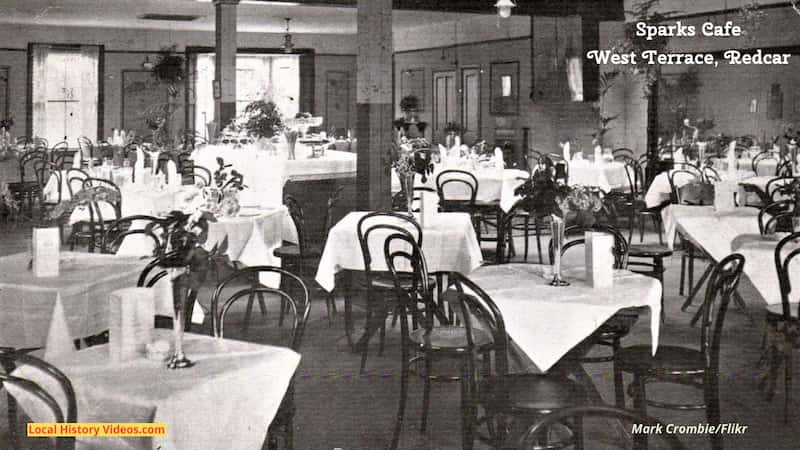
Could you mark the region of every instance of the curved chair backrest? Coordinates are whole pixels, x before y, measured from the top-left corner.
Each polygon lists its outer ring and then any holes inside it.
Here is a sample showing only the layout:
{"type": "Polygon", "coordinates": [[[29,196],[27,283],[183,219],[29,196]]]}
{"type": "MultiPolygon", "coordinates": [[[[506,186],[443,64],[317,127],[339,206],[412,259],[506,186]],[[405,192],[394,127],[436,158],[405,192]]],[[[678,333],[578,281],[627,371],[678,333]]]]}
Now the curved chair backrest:
{"type": "Polygon", "coordinates": [[[794,200],[781,200],[783,201],[774,202],[762,207],[757,216],[760,235],[766,235],[771,234],[777,231],[784,231],[791,230],[791,218],[794,214],[794,200]]]}
{"type": "Polygon", "coordinates": [[[469,194],[468,204],[474,206],[478,189],[478,181],[474,174],[466,171],[454,169],[449,169],[439,173],[436,178],[436,189],[439,195],[442,206],[446,209],[449,202],[458,201],[463,202],[463,199],[455,199],[447,197],[447,191],[445,188],[449,185],[451,189],[454,186],[464,186],[469,194]]]}
{"type": "MultiPolygon", "coordinates": [[[[480,324],[480,328],[489,333],[492,338],[492,348],[494,355],[494,373],[499,379],[509,373],[509,343],[502,314],[497,306],[484,290],[466,276],[455,272],[448,275],[450,284],[447,291],[443,294],[448,303],[454,310],[465,327],[469,345],[474,348],[474,333],[476,322],[480,324]]],[[[488,357],[484,362],[484,375],[488,376],[491,369],[488,357]]],[[[474,357],[474,351],[469,353],[474,357]]]]}
{"type": "Polygon", "coordinates": [[[683,186],[695,180],[699,181],[702,175],[697,171],[682,169],[676,169],[669,172],[668,178],[671,191],[671,199],[673,203],[680,204],[682,203],[679,190],[683,186]],[[689,179],[686,183],[682,181],[689,179]]]}
{"type": "Polygon", "coordinates": [[[297,233],[299,250],[300,250],[300,258],[306,258],[307,242],[307,237],[305,223],[305,217],[304,212],[299,202],[292,195],[286,195],[284,198],[284,204],[287,208],[297,233]]]}
{"type": "Polygon", "coordinates": [[[92,140],[85,136],[81,136],[77,138],[78,145],[83,157],[87,157],[92,158],[94,157],[94,146],[92,140]]]}
{"type": "Polygon", "coordinates": [[[137,281],[137,287],[153,287],[158,281],[167,276],[168,272],[163,267],[163,262],[174,258],[178,256],[178,252],[171,252],[165,255],[158,256],[148,263],[142,271],[137,281]]]}
{"type": "Polygon", "coordinates": [[[423,303],[426,314],[422,323],[425,328],[429,333],[433,326],[433,312],[435,308],[433,302],[426,261],[423,253],[414,236],[408,231],[398,227],[384,241],[383,251],[386,264],[392,276],[398,300],[401,305],[401,332],[405,347],[409,346],[406,340],[408,332],[408,326],[407,315],[410,310],[417,318],[417,303],[423,303]],[[404,281],[403,275],[411,275],[410,287],[404,281]]]}
{"type": "MultiPolygon", "coordinates": [[[[610,234],[614,237],[614,246],[612,250],[614,258],[614,269],[621,269],[627,268],[628,260],[629,245],[626,239],[618,229],[607,225],[596,224],[590,227],[572,226],[566,228],[564,234],[566,239],[572,236],[581,236],[577,238],[568,240],[563,246],[561,252],[562,256],[567,250],[576,246],[585,245],[584,233],[588,231],[593,232],[598,232],[610,234]]],[[[554,243],[552,239],[548,249],[550,261],[554,260],[554,243]]]]}
{"type": "Polygon", "coordinates": [[[775,175],[778,177],[789,177],[793,176],[793,166],[792,162],[788,160],[785,160],[780,162],[777,167],[775,175]]]}
{"type": "MultiPolygon", "coordinates": [[[[37,357],[12,349],[5,348],[0,351],[0,357],[3,367],[10,368],[22,366],[29,366],[34,368],[39,372],[54,380],[58,387],[65,404],[61,405],[52,392],[48,392],[34,381],[5,373],[0,373],[0,381],[4,385],[13,386],[33,397],[44,405],[52,414],[55,423],[75,423],[77,419],[77,403],[75,393],[72,384],[66,375],[53,365],[37,357]]],[[[70,437],[56,438],[56,449],[71,450],[75,448],[75,439],[70,437]]]]}
{"type": "Polygon", "coordinates": [[[732,296],[735,292],[739,283],[745,262],[745,258],[741,254],[735,253],[726,257],[715,266],[710,274],[706,288],[704,301],[701,307],[701,351],[705,356],[707,368],[714,372],[718,372],[719,362],[719,350],[725,316],[732,296]],[[712,310],[718,302],[715,314],[712,310]]]}
{"type": "Polygon", "coordinates": [[[140,256],[149,256],[156,252],[158,252],[161,246],[161,242],[158,236],[150,230],[142,229],[130,229],[117,234],[111,237],[108,228],[105,232],[101,246],[101,252],[116,254],[119,250],[126,238],[133,235],[140,235],[149,239],[152,246],[146,249],[142,247],[140,256]]]}
{"type": "Polygon", "coordinates": [[[29,181],[33,181],[30,177],[37,177],[36,169],[36,165],[42,161],[49,161],[47,153],[40,150],[32,150],[24,153],[19,159],[19,165],[20,181],[24,182],[29,181]]]}
{"type": "MultiPolygon", "coordinates": [[[[788,323],[792,320],[791,306],[797,303],[792,303],[790,296],[792,290],[789,267],[792,262],[800,253],[800,245],[798,245],[798,239],[800,239],[800,232],[795,232],[784,237],[777,245],[774,252],[774,260],[776,269],[778,276],[781,295],[782,310],[784,319],[788,323]],[[791,250],[783,250],[788,245],[792,245],[791,250]]],[[[795,313],[800,315],[800,304],[798,309],[795,313]]]]}
{"type": "Polygon", "coordinates": [[[779,164],[779,160],[774,155],[771,150],[766,150],[757,154],[752,160],[752,165],[751,163],[752,170],[757,176],[760,175],[758,169],[760,164],[766,161],[774,161],[775,165],[776,165],[775,174],[777,177],[777,171],[779,164]]]}
{"type": "Polygon", "coordinates": [[[768,181],[765,188],[765,193],[770,200],[774,202],[790,198],[793,195],[785,192],[785,186],[788,186],[794,179],[794,177],[777,177],[768,181]]]}
{"type": "Polygon", "coordinates": [[[70,197],[82,189],[84,181],[91,176],[85,171],[79,168],[71,168],[66,171],[64,177],[66,180],[66,184],[69,191],[70,197]]]}
{"type": "Polygon", "coordinates": [[[288,307],[288,312],[293,315],[290,341],[288,347],[295,351],[299,351],[310,311],[310,297],[305,283],[296,275],[281,268],[269,266],[253,266],[237,270],[220,282],[212,295],[211,302],[212,329],[215,337],[224,337],[224,325],[225,317],[232,305],[236,302],[254,295],[263,294],[277,295],[288,307]],[[253,284],[252,279],[258,280],[261,275],[269,275],[271,274],[281,276],[284,289],[267,287],[257,282],[253,284]],[[222,299],[223,292],[230,286],[241,286],[242,282],[246,282],[248,286],[238,290],[226,299],[222,299]],[[292,295],[288,293],[290,287],[301,295],[292,295]]]}
{"type": "Polygon", "coordinates": [[[717,170],[710,166],[706,166],[702,168],[702,174],[704,179],[709,183],[722,181],[721,177],[717,170]]]}
{"type": "Polygon", "coordinates": [[[199,180],[206,186],[210,186],[213,179],[211,171],[207,168],[203,166],[192,164],[189,168],[189,175],[192,176],[192,183],[195,184],[199,180]]]}
{"type": "MultiPolygon", "coordinates": [[[[663,430],[667,427],[656,419],[631,411],[610,406],[599,406],[588,405],[559,409],[540,418],[530,426],[520,440],[517,450],[531,450],[539,447],[539,440],[544,433],[554,425],[564,423],[586,422],[586,419],[602,419],[611,423],[625,423],[624,428],[630,431],[632,426],[640,425],[658,427],[663,430]]],[[[667,446],[658,446],[658,448],[668,448],[672,450],[685,450],[686,448],[674,434],[668,433],[658,433],[651,436],[658,436],[658,440],[667,446]]],[[[628,448],[625,443],[621,442],[619,448],[628,448]]],[[[584,429],[601,429],[593,426],[584,429]]],[[[596,422],[589,420],[590,424],[596,422]]]]}
{"type": "Polygon", "coordinates": [[[379,234],[382,232],[390,233],[408,231],[415,235],[418,245],[421,249],[423,236],[422,228],[418,222],[412,217],[406,214],[390,212],[373,212],[365,215],[357,222],[357,233],[364,263],[365,273],[367,277],[367,281],[371,283],[372,269],[372,264],[374,256],[371,251],[370,243],[373,243],[372,248],[376,250],[380,249],[378,256],[383,249],[383,241],[380,242],[380,246],[375,247],[373,234],[379,234]]]}
{"type": "Polygon", "coordinates": [[[626,148],[621,148],[614,149],[611,154],[613,155],[615,160],[616,160],[618,156],[621,157],[633,159],[635,158],[635,153],[632,149],[626,148]]]}
{"type": "MultiPolygon", "coordinates": [[[[102,186],[117,192],[117,200],[110,200],[105,203],[112,204],[116,215],[113,220],[118,220],[121,216],[122,206],[122,194],[120,188],[112,181],[106,179],[91,177],[89,177],[83,180],[82,190],[91,187],[97,187],[102,186]]],[[[103,220],[112,220],[111,218],[107,218],[103,220]]]]}

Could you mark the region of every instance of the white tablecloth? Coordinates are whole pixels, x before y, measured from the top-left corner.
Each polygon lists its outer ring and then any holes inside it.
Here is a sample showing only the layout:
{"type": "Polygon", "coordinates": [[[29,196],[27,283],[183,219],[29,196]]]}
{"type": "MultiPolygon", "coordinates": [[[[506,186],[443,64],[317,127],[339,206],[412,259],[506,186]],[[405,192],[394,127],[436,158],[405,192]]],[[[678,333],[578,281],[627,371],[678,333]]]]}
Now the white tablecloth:
{"type": "Polygon", "coordinates": [[[629,189],[629,181],[627,176],[625,163],[617,162],[606,162],[596,163],[592,161],[584,160],[574,160],[569,162],[569,184],[573,186],[579,185],[584,186],[597,187],[606,192],[613,190],[629,189]]]}
{"type": "MultiPolygon", "coordinates": [[[[648,208],[652,208],[670,200],[671,193],[671,189],[669,181],[669,171],[660,173],[656,176],[645,194],[645,203],[648,208]]],[[[738,181],[747,180],[753,177],[754,173],[749,170],[740,170],[734,173],[724,171],[718,172],[722,181],[738,181]]],[[[681,187],[696,179],[685,173],[680,173],[673,178],[677,188],[681,187]]]]}
{"type": "MultiPolygon", "coordinates": [[[[465,213],[439,213],[435,224],[423,228],[422,248],[430,272],[454,272],[468,274],[479,266],[482,261],[481,251],[469,215],[465,213]]],[[[316,276],[317,283],[329,292],[335,288],[335,274],[343,270],[364,270],[364,263],[357,233],[357,223],[367,212],[352,212],[347,215],[331,229],[322,255],[316,276]]],[[[383,245],[385,238],[390,234],[388,230],[382,233],[377,232],[370,236],[370,251],[373,256],[372,269],[380,271],[388,269],[385,262],[383,245]]],[[[401,225],[399,220],[390,223],[401,225]]]]}
{"type": "MultiPolygon", "coordinates": [[[[122,287],[134,287],[140,273],[148,261],[136,258],[120,257],[114,255],[62,252],[61,257],[60,273],[59,277],[37,278],[27,268],[31,256],[23,253],[0,257],[0,346],[23,348],[45,346],[48,354],[61,352],[73,346],[72,339],[90,336],[108,329],[108,301],[109,293],[122,287]]],[[[171,311],[172,305],[158,305],[157,309],[171,311]]]]}
{"type": "MultiPolygon", "coordinates": [[[[454,167],[459,170],[466,170],[476,176],[478,183],[478,190],[476,194],[476,203],[489,203],[498,202],[503,211],[508,212],[513,206],[519,197],[515,196],[514,190],[523,183],[529,176],[528,172],[517,169],[507,169],[501,170],[490,167],[474,169],[469,169],[454,167]]],[[[469,198],[469,189],[461,183],[452,183],[445,186],[446,198],[456,200],[469,198]]],[[[451,168],[436,164],[433,173],[428,176],[427,181],[423,183],[420,175],[415,175],[415,187],[428,187],[436,190],[436,177],[443,171],[451,168]]],[[[401,191],[401,184],[395,170],[391,170],[391,193],[396,193],[401,191]]]]}
{"type": "Polygon", "coordinates": [[[220,157],[244,176],[244,184],[259,195],[262,205],[281,205],[284,184],[288,181],[299,181],[355,177],[357,154],[342,151],[326,150],[321,158],[309,158],[311,148],[298,143],[296,149],[296,160],[286,160],[284,150],[279,151],[279,155],[272,155],[268,152],[257,149],[257,144],[236,148],[230,146],[216,145],[203,146],[192,154],[193,163],[208,168],[212,173],[219,167],[215,158],[220,157]]]}
{"type": "MultiPolygon", "coordinates": [[[[743,271],[767,304],[781,304],[781,298],[780,289],[774,259],[775,248],[780,240],[788,234],[784,233],[777,233],[769,236],[761,236],[757,234],[751,234],[741,235],[735,239],[732,245],[733,251],[740,253],[745,257],[746,263],[743,271]]],[[[790,283],[794,287],[800,283],[800,263],[795,259],[789,266],[790,283]]],[[[796,288],[790,295],[790,301],[797,302],[800,294],[796,288]]],[[[796,248],[797,244],[788,244],[784,249],[784,256],[796,248]]]]}
{"type": "MultiPolygon", "coordinates": [[[[758,176],[774,176],[776,172],[778,163],[773,159],[766,159],[758,163],[758,176]]],[[[728,162],[726,158],[712,158],[713,166],[718,172],[727,171],[728,167],[728,162]]],[[[752,158],[739,158],[737,161],[737,169],[739,170],[752,171],[752,158]]]]}
{"type": "Polygon", "coordinates": [[[613,288],[593,289],[585,282],[585,272],[583,268],[566,269],[562,272],[571,285],[564,287],[555,287],[548,285],[552,279],[550,266],[527,264],[508,264],[482,267],[468,276],[489,295],[502,313],[508,335],[541,371],[547,371],[576,345],[592,334],[595,330],[619,310],[628,307],[648,306],[650,310],[650,323],[653,350],[657,349],[659,333],[662,285],[655,279],[623,270],[615,271],[613,288]]]}
{"type": "Polygon", "coordinates": [[[713,206],[670,205],[662,211],[662,217],[665,229],[665,239],[668,246],[673,249],[675,236],[678,231],[695,245],[701,248],[715,260],[719,261],[735,251],[731,245],[738,236],[749,234],[754,235],[759,234],[757,217],[759,210],[754,208],[741,207],[729,212],[716,212],[713,206]]]}
{"type": "MultiPolygon", "coordinates": [[[[65,357],[53,358],[49,361],[65,373],[72,383],[77,395],[78,422],[117,422],[166,423],[167,437],[133,438],[78,438],[96,448],[111,449],[213,450],[224,449],[259,449],[265,440],[267,428],[274,418],[300,360],[300,355],[288,349],[186,333],[184,346],[187,356],[195,363],[195,367],[179,370],[166,370],[163,363],[142,358],[120,364],[112,364],[109,360],[107,345],[91,347],[65,357]]],[[[13,375],[32,379],[41,384],[64,406],[65,400],[52,380],[32,367],[22,366],[13,375]]],[[[28,396],[9,386],[10,391],[34,421],[51,422],[52,418],[41,410],[28,396]]],[[[171,330],[156,330],[158,338],[171,339],[171,330]]]]}

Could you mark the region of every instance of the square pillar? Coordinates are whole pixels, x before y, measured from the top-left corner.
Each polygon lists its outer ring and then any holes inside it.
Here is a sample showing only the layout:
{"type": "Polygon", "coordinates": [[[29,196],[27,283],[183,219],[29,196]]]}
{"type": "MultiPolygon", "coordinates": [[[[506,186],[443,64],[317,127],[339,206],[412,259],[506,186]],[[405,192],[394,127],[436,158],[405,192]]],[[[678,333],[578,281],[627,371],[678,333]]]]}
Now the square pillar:
{"type": "Polygon", "coordinates": [[[236,115],[236,70],[237,40],[237,6],[240,0],[214,0],[215,14],[215,48],[216,52],[215,61],[215,81],[219,86],[219,98],[215,98],[215,119],[220,130],[226,126],[236,115]]]}
{"type": "Polygon", "coordinates": [[[357,111],[356,134],[358,141],[357,192],[357,208],[364,210],[391,210],[390,173],[390,155],[393,138],[392,122],[394,110],[392,105],[393,93],[393,81],[392,0],[357,0],[357,41],[358,45],[357,66],[357,111]]]}

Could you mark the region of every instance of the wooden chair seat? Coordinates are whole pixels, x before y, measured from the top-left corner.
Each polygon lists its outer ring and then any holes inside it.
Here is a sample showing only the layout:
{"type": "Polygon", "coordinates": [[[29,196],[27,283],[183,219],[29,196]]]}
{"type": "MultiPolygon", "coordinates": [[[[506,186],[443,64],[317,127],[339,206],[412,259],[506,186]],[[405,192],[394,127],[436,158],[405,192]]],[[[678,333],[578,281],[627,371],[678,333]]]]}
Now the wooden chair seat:
{"type": "MultiPolygon", "coordinates": [[[[454,326],[437,326],[432,328],[431,332],[427,334],[425,328],[420,328],[409,333],[410,340],[423,348],[426,347],[432,350],[441,350],[464,351],[468,346],[466,327],[454,326]]],[[[492,339],[488,332],[477,329],[473,329],[473,344],[479,348],[492,344],[492,339]]]]}
{"type": "MultiPolygon", "coordinates": [[[[782,304],[773,304],[767,306],[767,321],[784,321],[783,310],[782,304]]],[[[798,318],[798,306],[800,306],[797,302],[790,302],[790,313],[792,319],[797,320],[798,318]]]]}
{"type": "Polygon", "coordinates": [[[676,373],[684,374],[691,373],[701,374],[705,372],[706,363],[704,354],[700,351],[695,349],[673,346],[659,346],[656,355],[652,356],[652,347],[645,345],[638,345],[620,349],[617,353],[616,364],[621,370],[637,374],[664,377],[676,373]]]}
{"type": "Polygon", "coordinates": [[[629,257],[636,257],[651,258],[658,257],[663,258],[671,256],[673,254],[673,250],[669,249],[666,245],[656,244],[632,244],[629,248],[629,257]]]}
{"type": "Polygon", "coordinates": [[[510,412],[525,413],[550,411],[583,404],[587,401],[585,389],[578,383],[565,377],[549,375],[529,374],[509,374],[501,379],[491,378],[484,382],[483,391],[497,404],[506,405],[510,412]]]}
{"type": "MultiPolygon", "coordinates": [[[[276,257],[297,259],[300,258],[300,247],[296,244],[284,242],[281,246],[275,249],[272,254],[276,257]]],[[[314,246],[310,246],[305,249],[305,259],[312,259],[321,257],[322,249],[314,246]]]]}

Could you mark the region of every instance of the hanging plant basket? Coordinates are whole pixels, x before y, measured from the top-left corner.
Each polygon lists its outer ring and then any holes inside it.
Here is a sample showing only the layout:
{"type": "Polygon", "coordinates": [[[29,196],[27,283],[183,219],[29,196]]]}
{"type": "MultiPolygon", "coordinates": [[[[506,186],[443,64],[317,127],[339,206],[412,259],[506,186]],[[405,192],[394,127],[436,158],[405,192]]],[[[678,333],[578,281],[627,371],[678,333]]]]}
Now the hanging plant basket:
{"type": "Polygon", "coordinates": [[[153,77],[160,82],[172,84],[182,81],[185,77],[184,66],[184,58],[175,52],[175,48],[171,47],[163,50],[152,70],[153,77]]]}

